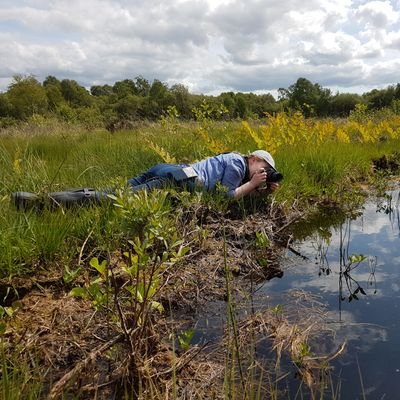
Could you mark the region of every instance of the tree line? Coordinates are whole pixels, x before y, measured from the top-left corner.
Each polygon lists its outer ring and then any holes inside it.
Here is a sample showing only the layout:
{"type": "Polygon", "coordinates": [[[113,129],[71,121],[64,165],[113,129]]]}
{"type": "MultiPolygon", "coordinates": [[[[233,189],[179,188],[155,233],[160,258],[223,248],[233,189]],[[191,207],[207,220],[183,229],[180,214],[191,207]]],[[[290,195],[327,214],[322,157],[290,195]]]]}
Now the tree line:
{"type": "Polygon", "coordinates": [[[191,94],[183,84],[168,85],[156,79],[151,82],[141,76],[116,82],[112,85],[94,85],[88,90],[74,80],[66,79],[60,80],[53,76],[48,76],[42,83],[33,76],[15,75],[6,92],[0,93],[0,129],[36,117],[52,117],[72,123],[77,122],[89,127],[104,126],[111,130],[129,126],[129,123],[139,120],[156,120],[166,117],[171,117],[187,120],[205,118],[219,120],[261,118],[267,113],[301,111],[305,117],[347,117],[361,103],[368,111],[391,107],[396,113],[400,108],[400,84],[392,85],[380,90],[376,89],[361,95],[352,93],[336,93],[304,78],[298,78],[296,82],[287,88],[280,88],[277,100],[270,94],[263,94],[224,92],[217,96],[191,94]]]}

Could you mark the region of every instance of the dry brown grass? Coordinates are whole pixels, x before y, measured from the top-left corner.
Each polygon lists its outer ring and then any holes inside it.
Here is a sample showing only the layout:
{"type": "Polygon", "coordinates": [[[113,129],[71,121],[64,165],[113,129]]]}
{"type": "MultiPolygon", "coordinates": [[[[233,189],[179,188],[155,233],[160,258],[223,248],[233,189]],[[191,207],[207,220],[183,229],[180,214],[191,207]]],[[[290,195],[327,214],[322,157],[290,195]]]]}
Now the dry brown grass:
{"type": "MultiPolygon", "coordinates": [[[[222,337],[220,342],[191,345],[187,351],[182,351],[175,342],[177,333],[185,329],[190,321],[196,318],[216,300],[226,300],[226,264],[235,277],[231,296],[239,302],[242,293],[248,293],[255,281],[272,278],[279,270],[279,260],[282,247],[273,245],[274,239],[283,243],[289,239],[284,233],[284,229],[289,223],[281,209],[275,208],[239,218],[205,209],[195,211],[196,218],[182,225],[182,235],[191,246],[191,250],[177,265],[164,271],[157,299],[163,304],[166,311],[164,316],[148,309],[144,326],[132,320],[132,311],[123,299],[114,299],[108,308],[95,312],[90,301],[69,297],[69,288],[53,276],[45,285],[18,285],[28,288],[20,302],[20,307],[9,322],[3,341],[6,345],[5,354],[40,372],[44,390],[49,399],[57,399],[68,393],[83,399],[89,398],[104,399],[113,398],[149,398],[222,399],[225,395],[224,382],[226,370],[226,355],[231,345],[227,339],[222,337]],[[263,232],[270,240],[272,245],[264,248],[255,244],[255,232],[263,232]],[[200,230],[209,232],[197,241],[200,230]],[[258,260],[268,260],[262,266],[258,260]]],[[[302,377],[310,387],[317,383],[318,376],[336,353],[304,355],[299,352],[303,343],[312,343],[322,334],[327,332],[323,307],[314,299],[306,298],[306,293],[296,293],[290,301],[294,306],[280,314],[266,308],[239,320],[236,326],[240,352],[246,357],[248,343],[255,340],[253,344],[265,341],[273,344],[276,359],[274,369],[278,368],[282,354],[288,354],[295,362],[302,377]]],[[[124,286],[124,275],[121,271],[121,258],[116,254],[111,257],[115,288],[124,286]]],[[[253,376],[246,379],[242,386],[258,385],[253,376]]],[[[264,374],[270,373],[257,360],[253,360],[264,374]]],[[[270,391],[270,385],[263,385],[263,391],[270,391]]]]}

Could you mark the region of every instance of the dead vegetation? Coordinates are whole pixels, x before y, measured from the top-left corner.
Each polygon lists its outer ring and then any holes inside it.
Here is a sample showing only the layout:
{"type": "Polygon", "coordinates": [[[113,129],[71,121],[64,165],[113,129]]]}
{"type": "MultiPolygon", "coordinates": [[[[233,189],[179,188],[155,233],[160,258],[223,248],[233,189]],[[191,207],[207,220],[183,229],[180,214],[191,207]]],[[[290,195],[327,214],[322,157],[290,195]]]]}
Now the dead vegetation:
{"type": "Polygon", "coordinates": [[[392,154],[388,155],[384,155],[381,157],[373,160],[373,166],[375,170],[385,171],[392,174],[395,174],[400,171],[400,152],[395,152],[392,154]]]}
{"type": "MultiPolygon", "coordinates": [[[[274,351],[269,356],[275,359],[274,375],[279,368],[282,353],[288,355],[297,367],[299,375],[310,388],[316,388],[321,378],[321,372],[328,368],[329,361],[342,352],[342,348],[319,355],[309,347],[328,330],[324,322],[323,306],[314,299],[306,299],[304,293],[297,293],[291,300],[293,305],[282,312],[268,308],[260,310],[244,318],[239,317],[234,326],[237,341],[234,345],[225,334],[218,342],[192,344],[184,349],[177,343],[178,334],[186,329],[190,321],[195,319],[215,301],[239,301],[243,293],[249,294],[254,283],[281,275],[280,258],[285,244],[289,245],[290,241],[286,228],[302,215],[294,212],[290,218],[286,217],[280,207],[274,206],[245,216],[235,217],[235,213],[217,213],[206,207],[188,211],[193,217],[189,220],[182,216],[181,233],[191,250],[172,268],[164,269],[156,298],[165,310],[162,314],[145,303],[127,301],[119,290],[127,284],[121,268],[122,260],[118,253],[112,256],[110,285],[114,288],[107,304],[96,311],[91,301],[69,296],[70,287],[63,282],[61,276],[42,279],[41,283],[31,284],[17,280],[3,284],[2,290],[14,300],[19,292],[18,306],[8,322],[3,338],[4,355],[11,365],[27,365],[29,372],[25,383],[28,390],[30,381],[39,379],[42,384],[40,398],[56,399],[71,396],[81,399],[140,398],[153,398],[212,399],[224,398],[227,365],[226,353],[238,353],[245,364],[249,343],[269,343],[274,351]],[[227,281],[232,276],[233,284],[228,288],[227,281]]],[[[235,377],[231,385],[259,384],[237,374],[237,367],[235,360],[231,366],[235,377]]],[[[271,390],[271,383],[262,389],[271,390]]]]}

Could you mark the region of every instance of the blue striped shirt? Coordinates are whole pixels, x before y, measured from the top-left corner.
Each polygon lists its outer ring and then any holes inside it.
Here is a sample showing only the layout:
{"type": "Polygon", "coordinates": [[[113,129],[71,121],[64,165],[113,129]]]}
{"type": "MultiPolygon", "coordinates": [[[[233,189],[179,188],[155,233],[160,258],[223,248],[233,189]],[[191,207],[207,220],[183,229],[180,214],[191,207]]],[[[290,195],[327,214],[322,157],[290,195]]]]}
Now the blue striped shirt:
{"type": "Polygon", "coordinates": [[[246,161],[243,155],[233,152],[231,153],[227,153],[214,156],[198,162],[191,165],[198,175],[198,178],[206,191],[214,190],[218,181],[219,182],[228,189],[227,195],[234,196],[235,189],[241,185],[246,173],[246,161]]]}

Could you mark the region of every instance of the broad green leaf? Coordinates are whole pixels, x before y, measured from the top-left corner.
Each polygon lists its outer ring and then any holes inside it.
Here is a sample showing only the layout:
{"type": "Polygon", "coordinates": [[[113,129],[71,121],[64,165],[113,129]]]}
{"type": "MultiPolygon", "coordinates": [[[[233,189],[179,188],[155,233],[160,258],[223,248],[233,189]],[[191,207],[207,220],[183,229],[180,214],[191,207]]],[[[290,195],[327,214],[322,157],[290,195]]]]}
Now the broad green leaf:
{"type": "Polygon", "coordinates": [[[163,313],[165,311],[163,305],[160,303],[156,301],[152,301],[151,304],[151,308],[156,310],[161,313],[163,313]]]}
{"type": "Polygon", "coordinates": [[[4,310],[6,314],[10,317],[12,317],[12,314],[13,316],[15,309],[14,311],[13,307],[4,307],[4,310]]]}
{"type": "Polygon", "coordinates": [[[181,348],[185,351],[189,348],[190,343],[194,335],[194,329],[190,328],[183,332],[182,333],[182,334],[178,336],[178,340],[181,348]]]}
{"type": "Polygon", "coordinates": [[[74,287],[69,293],[70,296],[85,298],[87,298],[87,295],[88,293],[86,288],[78,287],[74,287]]]}
{"type": "Polygon", "coordinates": [[[0,334],[4,334],[6,332],[7,324],[4,322],[0,322],[0,334]]]}
{"type": "Polygon", "coordinates": [[[367,257],[361,254],[359,255],[353,255],[349,256],[349,261],[352,263],[359,263],[366,259],[367,257]]]}
{"type": "Polygon", "coordinates": [[[107,262],[108,261],[104,260],[99,264],[98,258],[96,257],[95,257],[90,260],[90,265],[94,268],[102,275],[106,275],[107,266],[107,262]]]}
{"type": "Polygon", "coordinates": [[[139,289],[139,287],[135,285],[131,286],[131,285],[127,286],[126,285],[126,289],[136,298],[139,303],[143,303],[143,295],[139,289]]]}

